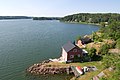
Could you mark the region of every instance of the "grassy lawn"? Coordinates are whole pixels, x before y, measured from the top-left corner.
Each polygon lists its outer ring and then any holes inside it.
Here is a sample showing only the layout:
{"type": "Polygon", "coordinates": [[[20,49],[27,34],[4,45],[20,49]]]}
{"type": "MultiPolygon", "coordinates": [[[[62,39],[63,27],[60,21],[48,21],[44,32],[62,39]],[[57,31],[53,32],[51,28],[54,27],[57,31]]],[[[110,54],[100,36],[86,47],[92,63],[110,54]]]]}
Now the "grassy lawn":
{"type": "MultiPolygon", "coordinates": [[[[51,62],[47,64],[46,65],[50,66],[48,65],[52,66],[56,67],[54,66],[59,67],[73,66],[82,66],[80,67],[89,66],[96,66],[98,70],[96,71],[91,72],[87,72],[83,75],[76,79],[77,80],[89,80],[94,76],[98,74],[103,70],[103,66],[101,62],[102,61],[94,61],[92,62],[77,63],[70,63],[68,64],[55,62],[51,62]]],[[[73,80],[74,80],[74,79],[73,78],[73,80]]]]}
{"type": "Polygon", "coordinates": [[[100,61],[94,61],[96,62],[91,62],[77,63],[72,63],[70,64],[74,64],[74,65],[83,67],[84,66],[96,66],[98,70],[96,71],[91,72],[87,72],[83,75],[76,79],[77,80],[89,80],[94,76],[100,73],[103,69],[103,67],[100,61]]]}

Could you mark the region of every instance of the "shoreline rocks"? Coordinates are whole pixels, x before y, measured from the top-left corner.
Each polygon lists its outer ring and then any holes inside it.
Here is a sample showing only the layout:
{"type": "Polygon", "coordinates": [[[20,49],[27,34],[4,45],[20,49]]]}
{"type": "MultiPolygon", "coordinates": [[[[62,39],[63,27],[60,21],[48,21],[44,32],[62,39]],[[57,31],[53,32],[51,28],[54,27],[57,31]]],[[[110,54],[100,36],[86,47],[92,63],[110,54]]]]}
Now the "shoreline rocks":
{"type": "Polygon", "coordinates": [[[41,63],[35,64],[28,68],[27,71],[28,72],[32,74],[39,75],[53,74],[56,74],[67,73],[70,68],[70,66],[67,67],[63,66],[65,67],[57,66],[45,65],[47,64],[51,61],[44,61],[41,63]]]}

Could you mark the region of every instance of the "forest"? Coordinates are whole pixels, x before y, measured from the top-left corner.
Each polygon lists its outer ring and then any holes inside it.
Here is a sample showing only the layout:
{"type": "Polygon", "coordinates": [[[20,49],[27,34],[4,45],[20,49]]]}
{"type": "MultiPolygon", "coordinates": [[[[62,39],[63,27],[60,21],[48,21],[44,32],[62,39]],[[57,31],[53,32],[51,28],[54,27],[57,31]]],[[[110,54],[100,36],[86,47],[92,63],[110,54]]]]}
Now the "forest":
{"type": "Polygon", "coordinates": [[[60,19],[60,21],[67,22],[74,22],[83,23],[81,22],[86,23],[90,23],[99,24],[105,26],[105,24],[109,24],[113,21],[120,21],[120,14],[114,13],[93,13],[95,14],[91,13],[80,13],[76,14],[70,15],[64,17],[60,19]]]}
{"type": "Polygon", "coordinates": [[[33,20],[59,20],[61,18],[57,17],[33,17],[33,20]]]}
{"type": "Polygon", "coordinates": [[[0,20],[9,19],[31,19],[33,17],[23,16],[0,16],[0,20]]]}

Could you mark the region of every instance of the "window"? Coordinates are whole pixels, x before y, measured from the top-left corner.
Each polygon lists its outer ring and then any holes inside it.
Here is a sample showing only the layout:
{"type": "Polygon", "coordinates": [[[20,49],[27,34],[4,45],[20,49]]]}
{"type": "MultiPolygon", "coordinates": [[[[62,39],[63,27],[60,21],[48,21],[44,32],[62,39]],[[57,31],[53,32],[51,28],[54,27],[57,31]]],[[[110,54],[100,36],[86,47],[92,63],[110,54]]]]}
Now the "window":
{"type": "Polygon", "coordinates": [[[74,49],[73,52],[77,52],[77,49],[74,49]]]}
{"type": "Polygon", "coordinates": [[[70,55],[70,58],[74,58],[74,55],[70,55]]]}
{"type": "Polygon", "coordinates": [[[78,54],[78,57],[80,57],[80,54],[78,54]]]}
{"type": "Polygon", "coordinates": [[[84,52],[83,56],[87,56],[86,52],[85,54],[84,52]]]}

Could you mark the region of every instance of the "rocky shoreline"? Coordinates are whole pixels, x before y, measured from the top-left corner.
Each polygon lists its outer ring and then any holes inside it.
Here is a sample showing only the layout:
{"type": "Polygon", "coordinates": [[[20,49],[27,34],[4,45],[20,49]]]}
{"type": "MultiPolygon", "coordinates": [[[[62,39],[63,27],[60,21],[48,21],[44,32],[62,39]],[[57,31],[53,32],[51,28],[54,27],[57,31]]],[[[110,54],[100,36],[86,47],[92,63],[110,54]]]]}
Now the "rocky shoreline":
{"type": "Polygon", "coordinates": [[[53,74],[57,74],[68,73],[70,72],[70,66],[56,66],[46,65],[52,61],[47,60],[40,63],[36,64],[35,64],[28,68],[27,71],[28,72],[32,74],[39,75],[53,74]]]}

